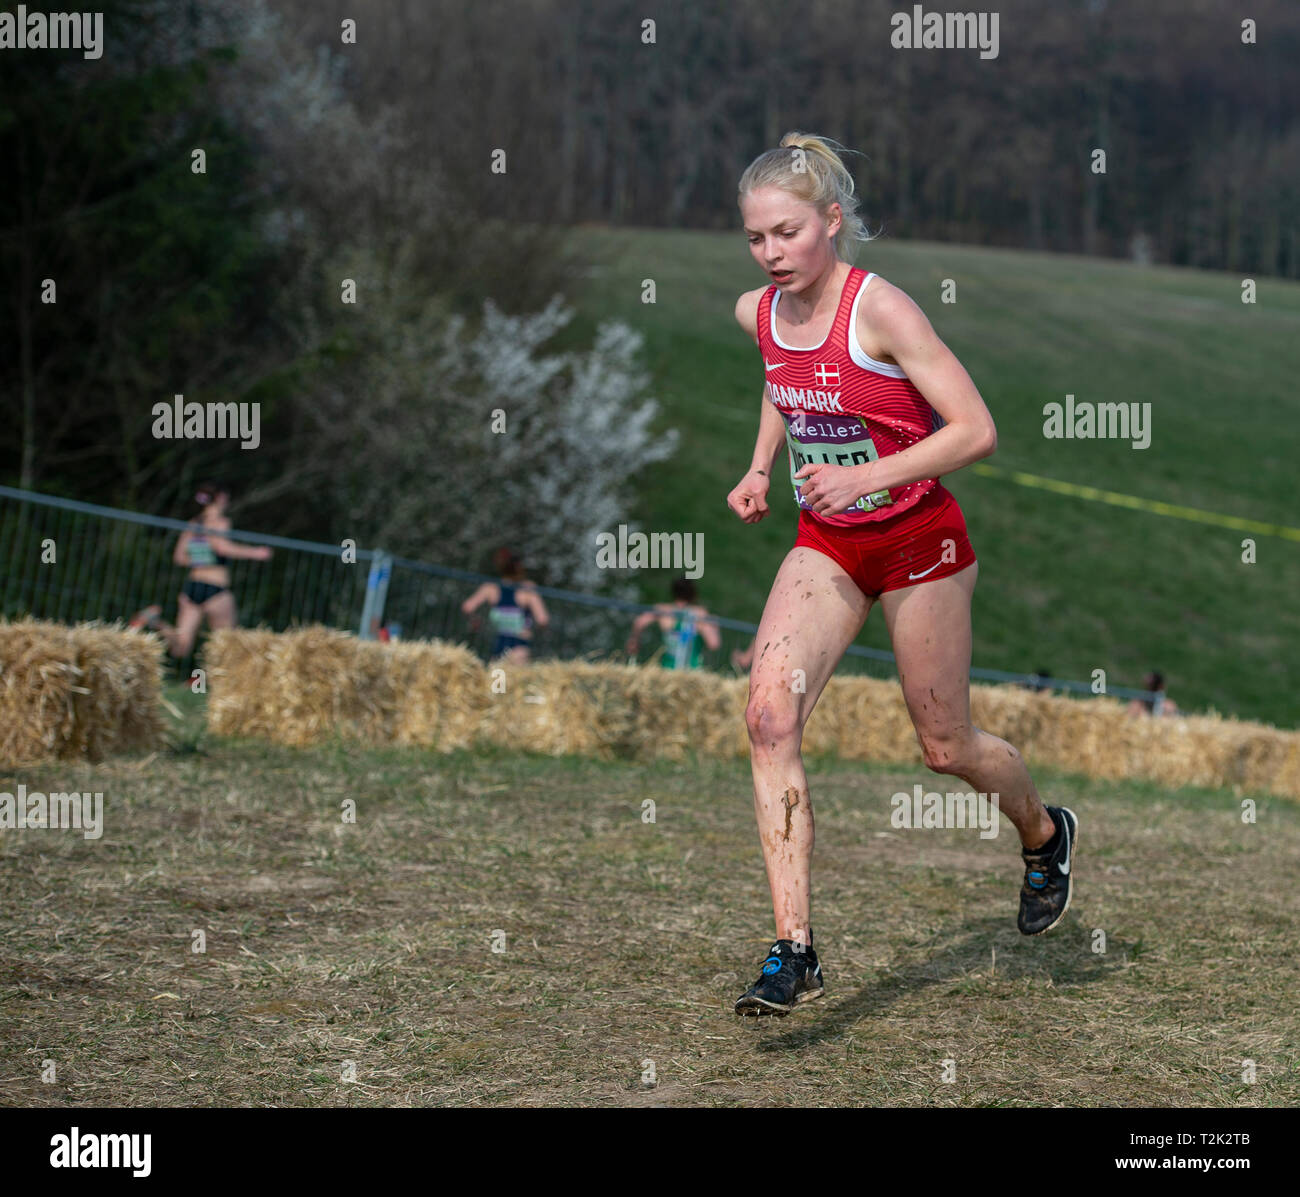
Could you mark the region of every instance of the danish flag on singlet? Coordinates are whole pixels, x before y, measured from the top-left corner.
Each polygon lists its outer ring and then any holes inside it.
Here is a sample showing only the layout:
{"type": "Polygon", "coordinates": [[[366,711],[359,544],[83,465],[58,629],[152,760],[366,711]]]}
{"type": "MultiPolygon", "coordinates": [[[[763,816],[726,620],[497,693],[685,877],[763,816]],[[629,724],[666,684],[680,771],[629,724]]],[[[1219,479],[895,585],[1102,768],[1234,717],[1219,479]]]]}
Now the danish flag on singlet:
{"type": "Polygon", "coordinates": [[[937,478],[922,479],[886,490],[873,490],[839,511],[815,513],[803,492],[806,482],[794,475],[809,463],[859,467],[910,447],[937,429],[937,413],[899,365],[871,358],[857,340],[859,302],[875,274],[853,266],[845,279],[831,327],[820,345],[805,349],[782,342],[776,329],[777,305],[782,301],[780,288],[774,284],[764,291],[759,302],[755,331],[764,363],[768,398],[784,419],[792,494],[802,513],[835,527],[852,528],[898,517],[939,485],[937,478]]]}

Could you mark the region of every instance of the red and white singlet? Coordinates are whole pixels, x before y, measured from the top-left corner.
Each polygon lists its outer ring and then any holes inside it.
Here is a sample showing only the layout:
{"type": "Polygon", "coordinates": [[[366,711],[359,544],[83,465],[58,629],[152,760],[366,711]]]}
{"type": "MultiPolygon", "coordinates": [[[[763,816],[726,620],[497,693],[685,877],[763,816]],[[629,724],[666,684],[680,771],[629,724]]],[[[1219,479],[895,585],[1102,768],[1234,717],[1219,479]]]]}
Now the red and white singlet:
{"type": "Polygon", "coordinates": [[[771,284],[758,302],[757,331],[771,400],[785,419],[792,486],[800,508],[815,519],[849,529],[889,519],[910,508],[939,484],[933,477],[860,497],[841,513],[813,513],[799,492],[806,479],[794,480],[795,472],[810,461],[853,466],[901,451],[936,430],[943,421],[898,365],[877,361],[863,351],[856,336],[858,301],[874,273],[851,267],[829,334],[819,347],[807,349],[788,346],[776,334],[775,313],[780,297],[779,288],[771,284]]]}

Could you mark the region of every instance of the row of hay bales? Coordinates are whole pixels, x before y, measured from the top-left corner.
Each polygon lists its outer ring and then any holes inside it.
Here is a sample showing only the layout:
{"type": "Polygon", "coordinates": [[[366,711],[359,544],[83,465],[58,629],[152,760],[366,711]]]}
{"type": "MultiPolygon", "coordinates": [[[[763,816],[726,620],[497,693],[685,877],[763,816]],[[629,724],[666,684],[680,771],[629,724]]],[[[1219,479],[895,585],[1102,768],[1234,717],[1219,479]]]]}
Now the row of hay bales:
{"type": "Polygon", "coordinates": [[[110,626],[86,624],[73,627],[37,620],[0,621],[0,766],[14,766],[61,758],[101,759],[113,753],[155,749],[162,742],[164,724],[161,684],[163,647],[159,638],[110,626]]]}
{"type": "MultiPolygon", "coordinates": [[[[605,759],[682,759],[692,751],[704,756],[745,756],[749,749],[744,719],[749,679],[628,665],[546,662],[494,671],[463,647],[437,642],[374,643],[322,627],[288,633],[236,630],[216,632],[208,642],[209,726],[217,735],[254,736],[298,747],[339,737],[369,743],[419,745],[442,751],[492,744],[552,754],[574,754],[605,759]]],[[[1164,785],[1239,786],[1243,791],[1300,798],[1300,733],[1211,716],[1157,719],[1129,717],[1122,703],[1105,697],[1082,701],[1005,686],[971,688],[972,722],[1017,746],[1031,766],[1042,763],[1104,779],[1146,778],[1164,785]]],[[[805,729],[804,751],[924,767],[921,752],[897,682],[861,677],[832,678],[805,729]]]]}
{"type": "MultiPolygon", "coordinates": [[[[434,642],[376,643],[319,627],[287,634],[233,629],[216,633],[208,643],[209,725],[218,734],[259,737],[298,747],[340,737],[365,743],[419,745],[442,751],[494,744],[548,753],[627,759],[746,756],[746,679],[632,666],[582,663],[542,663],[494,673],[463,647],[434,642]]],[[[1245,792],[1300,797],[1300,734],[1213,716],[1134,720],[1117,701],[1101,698],[1084,702],[1006,687],[971,686],[972,721],[1016,745],[1031,764],[1043,763],[1104,779],[1147,778],[1165,785],[1239,786],[1245,792]]],[[[17,765],[54,758],[100,759],[112,753],[156,749],[162,741],[162,646],[155,636],[92,624],[74,627],[29,620],[0,623],[0,764],[17,765]]],[[[897,683],[859,677],[832,678],[805,731],[804,750],[920,767],[922,757],[897,683]]]]}

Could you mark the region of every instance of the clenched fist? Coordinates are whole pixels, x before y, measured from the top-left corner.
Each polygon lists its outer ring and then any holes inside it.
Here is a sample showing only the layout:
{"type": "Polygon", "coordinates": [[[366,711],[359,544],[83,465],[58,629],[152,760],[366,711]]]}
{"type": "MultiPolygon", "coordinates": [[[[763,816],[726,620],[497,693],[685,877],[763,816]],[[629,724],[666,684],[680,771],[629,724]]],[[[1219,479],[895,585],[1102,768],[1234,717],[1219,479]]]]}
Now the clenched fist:
{"type": "Polygon", "coordinates": [[[765,472],[758,470],[750,470],[727,497],[727,505],[746,523],[756,523],[770,512],[765,498],[769,488],[770,481],[765,472]]]}

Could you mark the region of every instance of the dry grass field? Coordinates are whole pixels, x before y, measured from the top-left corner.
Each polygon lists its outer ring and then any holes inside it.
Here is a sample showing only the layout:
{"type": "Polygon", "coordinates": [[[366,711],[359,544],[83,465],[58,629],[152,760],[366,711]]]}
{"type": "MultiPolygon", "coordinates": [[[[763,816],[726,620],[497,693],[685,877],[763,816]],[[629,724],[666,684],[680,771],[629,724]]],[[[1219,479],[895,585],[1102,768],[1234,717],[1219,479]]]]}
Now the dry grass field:
{"type": "Polygon", "coordinates": [[[7,1105],[1032,1106],[1293,1106],[1300,1100],[1299,917],[1287,868],[1300,851],[1300,812],[1292,802],[1260,797],[1257,824],[1242,824],[1238,794],[1100,782],[1035,770],[1040,790],[1081,817],[1076,896],[1065,923],[1041,939],[1023,939],[1014,926],[1021,867],[1014,830],[984,841],[973,831],[893,830],[888,797],[897,790],[962,788],[930,773],[815,759],[809,765],[817,830],[813,920],[829,992],[785,1019],[738,1019],[730,1009],[766,954],[772,923],[745,762],[634,765],[496,751],[441,756],[416,749],[288,748],[208,737],[195,723],[162,754],[95,765],[62,764],[0,775],[0,787],[103,791],[103,838],[56,830],[0,831],[4,919],[0,931],[0,1103],[7,1105]],[[955,1083],[942,1082],[943,1060],[955,1060],[955,1083]]]}

